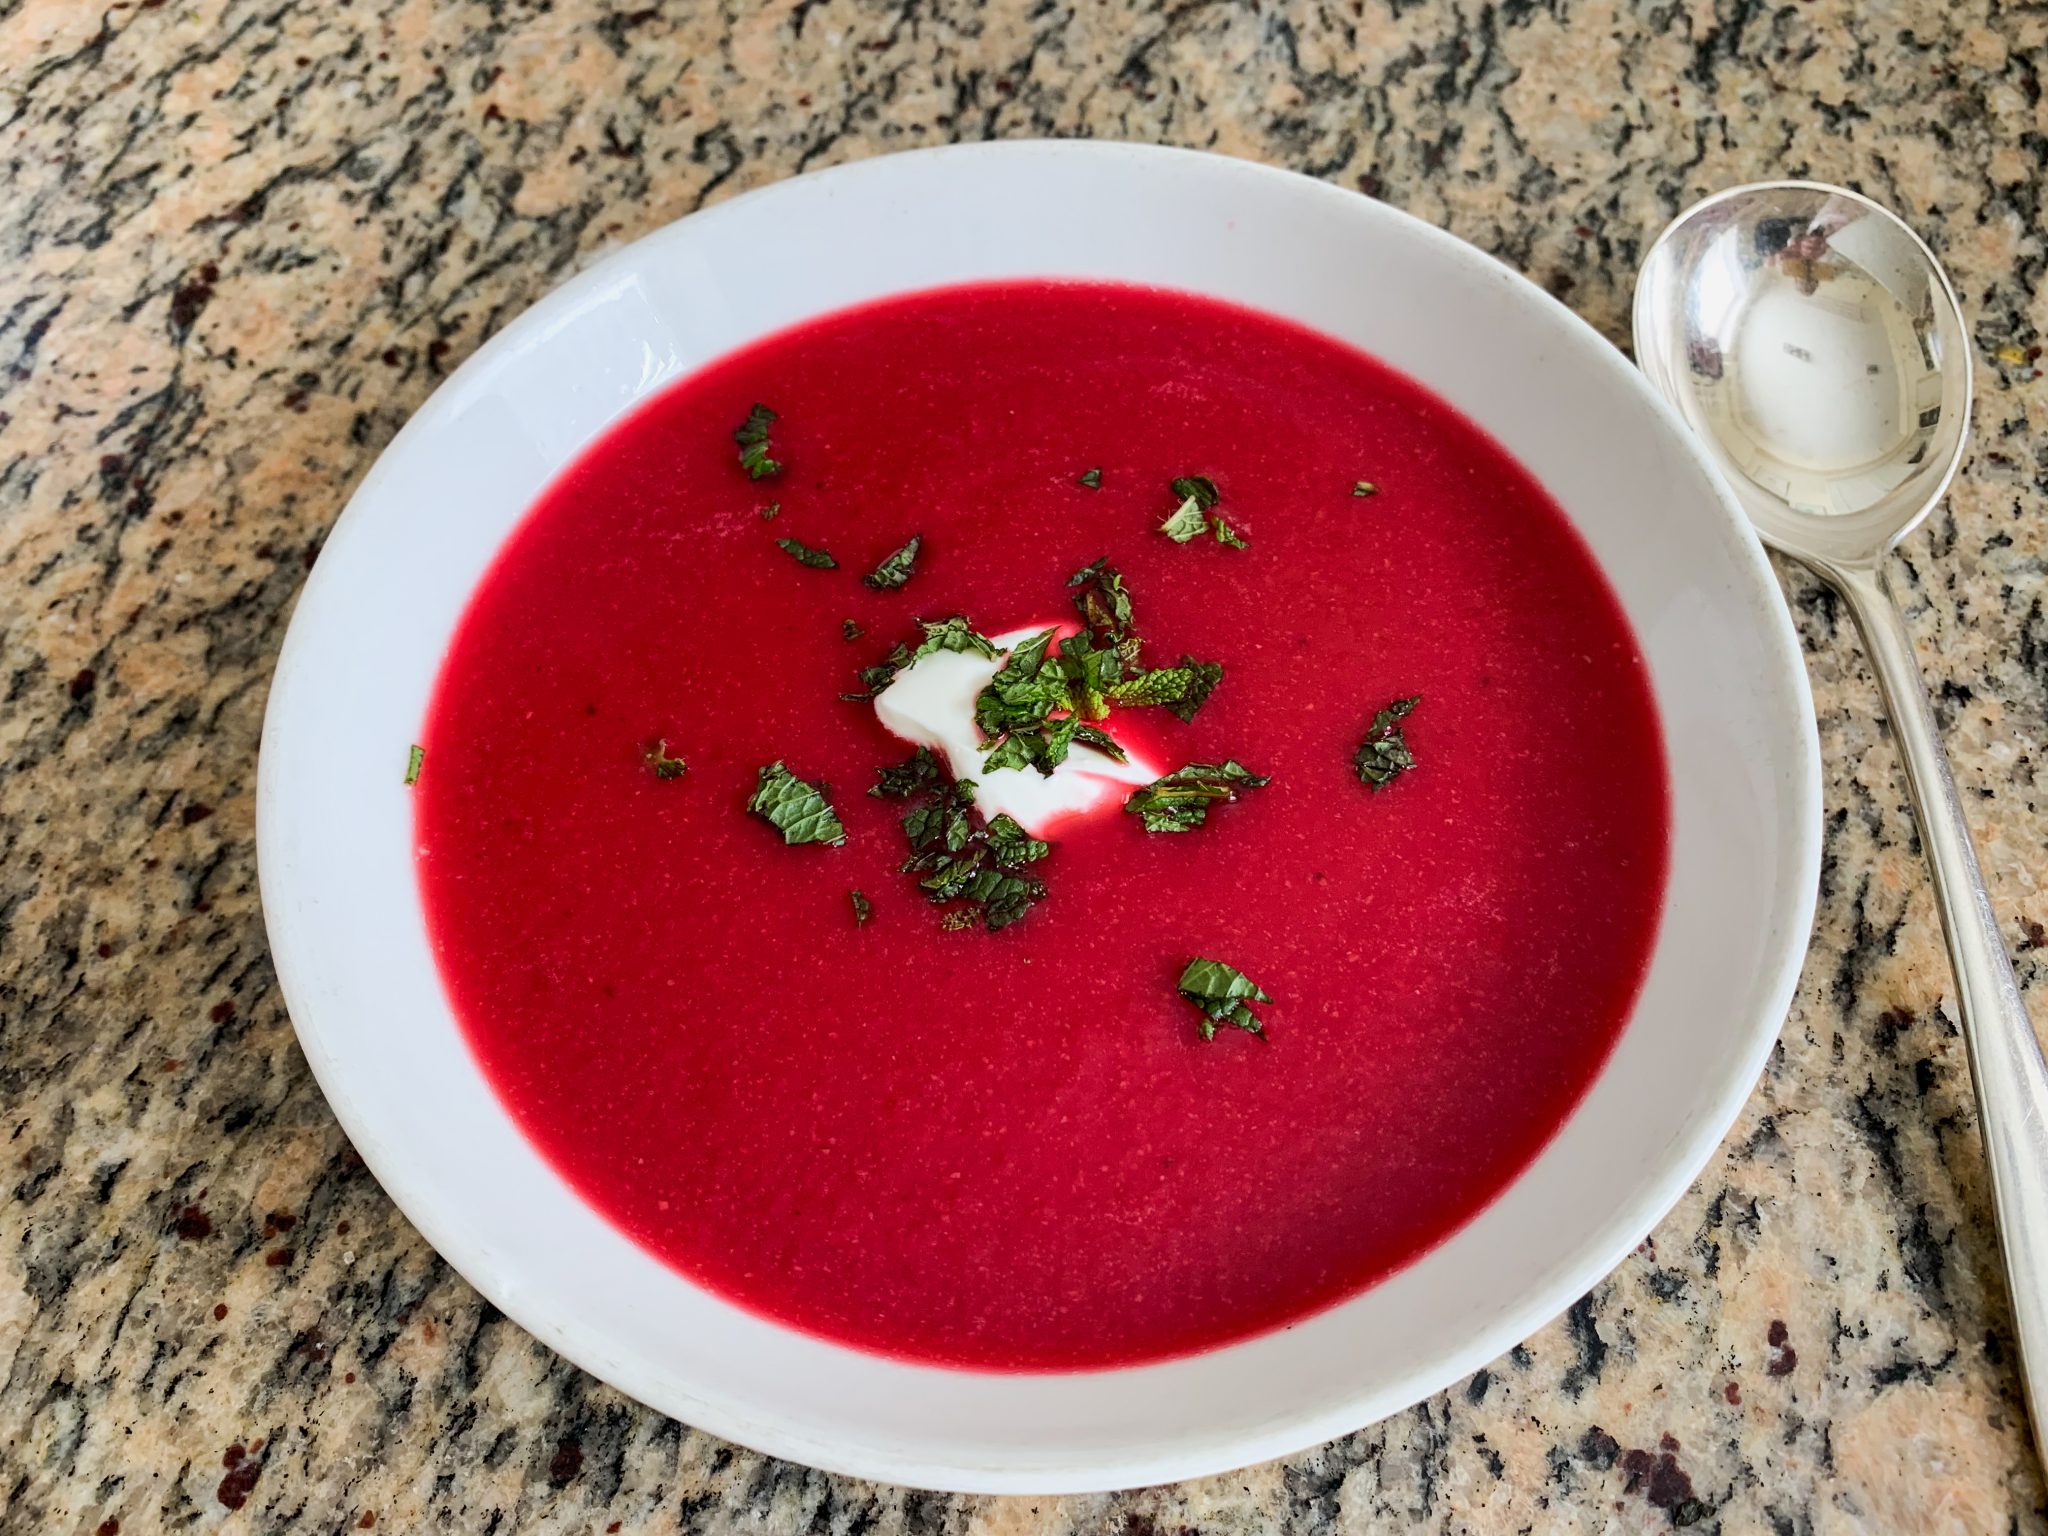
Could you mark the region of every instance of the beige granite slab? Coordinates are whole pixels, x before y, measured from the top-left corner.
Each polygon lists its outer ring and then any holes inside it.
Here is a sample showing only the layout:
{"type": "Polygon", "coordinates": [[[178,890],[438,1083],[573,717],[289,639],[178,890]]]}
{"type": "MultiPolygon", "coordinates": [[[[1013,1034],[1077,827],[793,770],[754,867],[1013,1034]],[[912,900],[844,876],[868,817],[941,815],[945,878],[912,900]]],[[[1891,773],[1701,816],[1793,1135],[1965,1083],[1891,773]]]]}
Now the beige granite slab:
{"type": "Polygon", "coordinates": [[[1150,5],[891,0],[656,5],[436,0],[0,0],[0,1107],[8,1168],[0,1253],[0,1527],[8,1531],[317,1530],[1066,1533],[1727,1531],[1784,1533],[2048,1531],[2015,1385],[1980,1148],[1928,894],[1871,679],[1834,601],[1788,572],[1830,764],[1820,929],[1797,1001],[1753,1102],[1706,1175],[1638,1253],[1555,1324],[1449,1393],[1314,1453],[1231,1477],[1102,1499],[957,1499],[862,1486],[736,1450],[632,1404],[535,1345],[439,1262],[355,1161],[296,1051],[265,951],[252,851],[253,760],[268,674],[295,592],[354,482],[437,380],[511,315],[596,255],[700,205],[815,165],[945,140],[1060,133],[1203,146],[1301,169],[1402,205],[1526,270],[1619,342],[1635,259],[1679,203],[1729,182],[1787,172],[1845,181],[1898,205],[1952,265],[1979,348],[1978,440],[1950,505],[1910,542],[1898,570],[2024,985],[2048,1017],[2048,526],[2046,11],[2001,0],[1384,0],[1150,5]]]}

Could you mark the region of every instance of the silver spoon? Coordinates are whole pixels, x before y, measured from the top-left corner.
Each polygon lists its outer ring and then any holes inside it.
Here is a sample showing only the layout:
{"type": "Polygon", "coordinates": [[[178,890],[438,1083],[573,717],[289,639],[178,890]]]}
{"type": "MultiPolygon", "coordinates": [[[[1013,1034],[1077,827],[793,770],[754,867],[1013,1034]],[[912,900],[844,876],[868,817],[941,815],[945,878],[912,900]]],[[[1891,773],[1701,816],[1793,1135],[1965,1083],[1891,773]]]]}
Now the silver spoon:
{"type": "Polygon", "coordinates": [[[1649,252],[1637,283],[1632,324],[1642,371],[1699,436],[1767,544],[1807,565],[1842,597],[1859,625],[1898,743],[1957,985],[1957,1001],[1980,1114],[2035,1443],[2048,1452],[2048,1067],[2021,1000],[1905,626],[1882,574],[1886,555],[1940,501],[1964,454],[1971,397],[1971,347],[1957,300],[1936,258],[1908,227],[1882,206],[1840,187],[1782,181],[1734,188],[1695,205],[1672,223],[1649,252]]]}

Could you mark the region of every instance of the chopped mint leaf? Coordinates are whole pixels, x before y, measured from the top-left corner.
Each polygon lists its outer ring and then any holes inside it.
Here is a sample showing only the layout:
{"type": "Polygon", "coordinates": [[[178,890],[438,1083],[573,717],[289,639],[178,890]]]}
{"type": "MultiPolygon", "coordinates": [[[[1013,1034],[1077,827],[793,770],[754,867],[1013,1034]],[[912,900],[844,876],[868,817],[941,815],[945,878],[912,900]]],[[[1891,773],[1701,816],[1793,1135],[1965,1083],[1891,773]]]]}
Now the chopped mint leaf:
{"type": "Polygon", "coordinates": [[[763,521],[772,520],[780,514],[782,505],[778,502],[771,502],[758,508],[758,514],[763,521]]]}
{"type": "Polygon", "coordinates": [[[1150,670],[1122,680],[1110,692],[1111,701],[1119,704],[1164,706],[1183,721],[1190,721],[1221,680],[1224,671],[1219,663],[1203,662],[1185,654],[1177,667],[1150,670]]]}
{"type": "MultiPolygon", "coordinates": [[[[941,651],[961,653],[971,652],[993,660],[999,653],[991,641],[974,630],[964,617],[958,615],[937,623],[921,622],[924,637],[914,649],[906,643],[898,642],[882,661],[858,670],[864,692],[841,694],[842,698],[857,702],[871,699],[889,686],[900,671],[922,657],[941,651]]],[[[848,619],[841,627],[849,640],[858,636],[857,626],[849,633],[847,628],[854,622],[848,619]]]]}
{"type": "Polygon", "coordinates": [[[859,624],[851,618],[842,620],[841,630],[843,639],[850,642],[861,638],[864,632],[859,624]]]}
{"type": "Polygon", "coordinates": [[[1073,600],[1096,646],[1114,653],[1119,674],[1134,671],[1138,666],[1142,643],[1134,628],[1133,602],[1119,572],[1099,558],[1070,577],[1067,584],[1074,594],[1073,600]]]}
{"type": "Polygon", "coordinates": [[[1016,868],[1044,857],[1049,851],[1049,843],[1029,837],[1020,823],[1006,813],[1001,813],[987,823],[986,834],[992,855],[997,863],[1004,868],[1016,868]]]}
{"type": "Polygon", "coordinates": [[[915,849],[928,854],[940,852],[958,855],[974,838],[974,827],[968,812],[971,800],[949,796],[936,803],[918,806],[903,819],[906,834],[915,849]]]}
{"type": "Polygon", "coordinates": [[[1206,531],[1212,531],[1219,543],[1231,548],[1244,549],[1248,544],[1215,509],[1221,496],[1213,480],[1205,476],[1181,476],[1171,480],[1171,492],[1179,505],[1160,526],[1160,531],[1180,544],[1190,542],[1206,531]]]}
{"type": "Polygon", "coordinates": [[[1421,701],[1418,695],[1398,699],[1376,713],[1365,738],[1354,758],[1354,766],[1361,780],[1375,792],[1385,788],[1398,776],[1416,765],[1399,723],[1421,701]]]}
{"type": "Polygon", "coordinates": [[[1067,760],[1067,752],[1073,748],[1073,738],[1082,725],[1072,714],[1012,731],[991,745],[981,763],[984,772],[994,772],[999,768],[1034,768],[1047,776],[1067,760]]]}
{"type": "Polygon", "coordinates": [[[1035,748],[1035,765],[1045,774],[1066,760],[1075,735],[1083,723],[1077,715],[1070,714],[1048,722],[1040,736],[1033,738],[1042,744],[1035,748]]]}
{"type": "Polygon", "coordinates": [[[1355,498],[1366,498],[1377,494],[1378,488],[1372,481],[1360,480],[1355,482],[1350,494],[1355,498]]]}
{"type": "Polygon", "coordinates": [[[979,898],[983,903],[984,925],[989,932],[997,931],[1020,919],[1034,905],[1046,895],[1046,887],[1036,878],[1004,875],[979,898]]]}
{"type": "Polygon", "coordinates": [[[898,642],[882,661],[858,671],[865,692],[841,694],[842,698],[857,702],[871,699],[892,683],[897,673],[916,660],[938,651],[971,652],[992,659],[999,654],[995,646],[972,628],[963,616],[955,616],[938,623],[923,623],[924,637],[914,650],[907,644],[898,642]]]}
{"type": "Polygon", "coordinates": [[[991,863],[992,849],[985,843],[975,845],[960,855],[932,855],[923,860],[913,860],[910,867],[933,869],[919,884],[932,902],[966,901],[981,909],[983,923],[992,932],[1015,920],[1046,894],[1044,885],[1034,877],[1012,873],[991,863]]]}
{"type": "Polygon", "coordinates": [[[667,754],[665,739],[658,739],[647,752],[644,759],[657,779],[668,780],[682,777],[686,771],[686,763],[681,759],[667,754]]]}
{"type": "Polygon", "coordinates": [[[1070,713],[1056,719],[1056,713],[1073,709],[1073,699],[1062,661],[1047,654],[1058,629],[1049,628],[1012,648],[1002,666],[976,698],[976,722],[988,746],[983,768],[987,770],[1032,766],[1047,775],[1064,759],[1080,721],[1070,713]]]}
{"type": "Polygon", "coordinates": [[[1077,482],[1080,486],[1093,490],[1101,488],[1102,470],[1097,467],[1086,470],[1078,477],[1077,482]]]}
{"type": "Polygon", "coordinates": [[[890,555],[873,571],[862,578],[864,584],[877,592],[901,588],[911,576],[921,547],[921,535],[914,535],[902,546],[890,555]]]}
{"type": "Polygon", "coordinates": [[[837,562],[824,548],[812,548],[793,538],[784,537],[776,540],[777,545],[804,566],[816,569],[837,569],[837,562]]]}
{"type": "Polygon", "coordinates": [[[903,763],[884,766],[879,772],[876,785],[869,791],[869,795],[880,798],[904,798],[938,786],[940,777],[936,759],[927,747],[919,746],[903,763]]]}
{"type": "Polygon", "coordinates": [[[1136,636],[1131,633],[1134,621],[1132,601],[1119,573],[1102,558],[1074,573],[1067,582],[1068,589],[1075,589],[1074,604],[1090,630],[1101,633],[1118,644],[1120,655],[1126,648],[1121,642],[1129,642],[1129,653],[1123,657],[1127,666],[1135,663],[1136,636]]]}
{"type": "Polygon", "coordinates": [[[1178,993],[1201,1011],[1202,1018],[1198,1027],[1203,1040],[1213,1040],[1218,1024],[1227,1024],[1263,1038],[1264,1025],[1248,1006],[1251,1002],[1270,1003],[1273,999],[1242,972],[1222,961],[1197,957],[1188,964],[1177,983],[1178,993]]]}
{"type": "Polygon", "coordinates": [[[1207,519],[1196,497],[1190,495],[1180,502],[1176,510],[1159,525],[1159,530],[1178,543],[1186,543],[1202,535],[1207,529],[1207,519]]]}
{"type": "Polygon", "coordinates": [[[1087,746],[1108,756],[1118,763],[1128,762],[1128,756],[1123,747],[1105,732],[1094,725],[1082,724],[1074,732],[1074,744],[1087,746]]]}
{"type": "Polygon", "coordinates": [[[1222,679],[1223,671],[1222,664],[1198,661],[1190,656],[1184,655],[1178,668],[1172,670],[1187,674],[1189,681],[1181,697],[1166,704],[1168,711],[1184,722],[1191,721],[1222,679]]]}
{"type": "Polygon", "coordinates": [[[985,770],[1032,767],[1049,775],[1077,742],[1125,760],[1121,748],[1095,725],[1117,704],[1162,705],[1184,720],[1191,719],[1221,679],[1223,667],[1184,656],[1180,666],[1147,672],[1139,668],[1142,644],[1133,626],[1133,602],[1120,574],[1102,558],[1075,572],[1066,583],[1088,628],[1051,646],[1058,628],[1046,630],[1015,646],[976,699],[976,722],[983,739],[985,770]]]}
{"type": "Polygon", "coordinates": [[[1141,816],[1146,832],[1178,833],[1205,825],[1210,806],[1233,799],[1239,790],[1265,787],[1270,778],[1251,772],[1233,758],[1221,764],[1192,763],[1135,792],[1125,801],[1125,812],[1141,816]]]}
{"type": "Polygon", "coordinates": [[[857,926],[864,926],[870,919],[872,912],[872,903],[858,888],[848,891],[857,926]]]}
{"type": "Polygon", "coordinates": [[[1017,725],[1033,726],[1043,722],[1051,710],[1068,706],[1065,684],[1057,669],[1046,673],[1047,652],[1058,630],[1049,628],[1014,646],[976,700],[977,723],[986,735],[992,738],[1017,725]]]}
{"type": "Polygon", "coordinates": [[[893,646],[884,661],[861,671],[863,681],[870,681],[870,674],[881,673],[884,683],[913,658],[910,648],[901,641],[893,646]]]}
{"type": "Polygon", "coordinates": [[[842,694],[843,698],[854,701],[868,700],[889,686],[898,672],[913,659],[909,645],[898,642],[881,662],[859,669],[858,676],[865,691],[858,694],[842,694]]]}
{"type": "Polygon", "coordinates": [[[898,769],[898,773],[909,776],[912,781],[877,785],[878,792],[905,797],[918,793],[935,792],[936,799],[913,808],[903,821],[914,854],[959,853],[976,837],[971,814],[975,787],[972,781],[948,781],[928,752],[922,749],[898,769]]]}
{"type": "Polygon", "coordinates": [[[1033,681],[1040,677],[1052,642],[1058,633],[1057,627],[1049,627],[1014,647],[993,680],[999,684],[1009,681],[1033,681]]]}
{"type": "Polygon", "coordinates": [[[817,843],[844,844],[846,832],[822,790],[793,775],[780,760],[760,769],[758,787],[748,801],[747,810],[767,820],[781,832],[786,845],[817,843]]]}
{"type": "MultiPolygon", "coordinates": [[[[1021,731],[1005,735],[985,753],[982,768],[984,772],[994,772],[1006,769],[1021,769],[1035,765],[1036,755],[1032,737],[1021,731]]],[[[1046,765],[1048,774],[1052,765],[1046,765]]]]}
{"type": "Polygon", "coordinates": [[[754,403],[741,426],[734,431],[733,436],[740,449],[739,462],[750,478],[757,481],[780,473],[784,465],[770,455],[770,427],[777,418],[777,413],[759,403],[754,403]]]}
{"type": "Polygon", "coordinates": [[[957,615],[938,623],[922,623],[926,638],[909,654],[912,661],[941,650],[958,653],[972,652],[987,659],[994,659],[998,654],[997,648],[984,636],[975,631],[964,617],[957,615]]]}
{"type": "Polygon", "coordinates": [[[1180,700],[1187,691],[1188,679],[1181,669],[1166,668],[1143,672],[1123,680],[1111,691],[1110,697],[1115,703],[1130,705],[1157,705],[1180,700]]]}
{"type": "Polygon", "coordinates": [[[408,761],[403,782],[408,787],[415,785],[419,779],[425,756],[424,748],[416,744],[409,747],[408,761]]]}
{"type": "Polygon", "coordinates": [[[1014,819],[1002,814],[983,825],[973,815],[974,784],[970,781],[948,781],[929,752],[921,749],[906,762],[884,771],[875,793],[925,797],[904,816],[904,829],[912,851],[901,870],[917,876],[919,887],[933,904],[967,903],[944,916],[942,927],[960,929],[979,921],[992,932],[1010,924],[1047,894],[1042,881],[1015,872],[1049,853],[1048,844],[1029,837],[1014,819]]]}
{"type": "Polygon", "coordinates": [[[1121,658],[1115,649],[1098,648],[1092,635],[1083,633],[1067,637],[1060,645],[1060,669],[1066,678],[1074,710],[1086,720],[1099,720],[1108,714],[1108,691],[1121,681],[1123,670],[1121,658]]]}

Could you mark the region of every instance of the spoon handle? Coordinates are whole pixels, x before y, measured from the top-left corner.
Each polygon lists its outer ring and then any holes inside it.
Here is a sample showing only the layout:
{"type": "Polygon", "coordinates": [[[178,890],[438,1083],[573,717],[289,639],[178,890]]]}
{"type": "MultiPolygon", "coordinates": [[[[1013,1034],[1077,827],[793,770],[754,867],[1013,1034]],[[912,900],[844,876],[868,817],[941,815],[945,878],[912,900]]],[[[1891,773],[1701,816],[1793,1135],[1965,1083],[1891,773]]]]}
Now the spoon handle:
{"type": "Polygon", "coordinates": [[[1958,1008],[1976,1095],[2020,1351],[2023,1386],[2038,1445],[2048,1452],[2048,1064],[2026,1012],[1986,887],[1906,627],[1877,565],[1820,568],[1819,572],[1846,600],[1860,628],[1898,743],[1956,982],[1958,1008]]]}

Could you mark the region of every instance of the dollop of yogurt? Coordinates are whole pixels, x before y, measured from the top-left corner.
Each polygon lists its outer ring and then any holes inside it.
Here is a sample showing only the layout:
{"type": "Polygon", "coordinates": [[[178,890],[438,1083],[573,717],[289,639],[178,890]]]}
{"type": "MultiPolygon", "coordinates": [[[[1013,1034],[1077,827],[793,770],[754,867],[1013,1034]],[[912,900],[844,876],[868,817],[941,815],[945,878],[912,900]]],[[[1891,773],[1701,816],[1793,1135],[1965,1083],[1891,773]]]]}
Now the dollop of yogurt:
{"type": "MultiPolygon", "coordinates": [[[[975,784],[975,805],[986,819],[1007,813],[1034,837],[1048,838],[1073,817],[1119,809],[1131,788],[1150,784],[1162,774],[1134,751],[1123,764],[1093,748],[1077,744],[1049,776],[1033,768],[982,769],[985,747],[975,719],[975,698],[997,672],[1012,647],[1044,631],[1041,624],[988,637],[999,653],[995,660],[965,652],[935,651],[906,666],[873,700],[880,724],[899,738],[926,747],[943,759],[952,777],[975,784]]],[[[1061,635],[1075,632],[1068,624],[1061,635]]]]}

